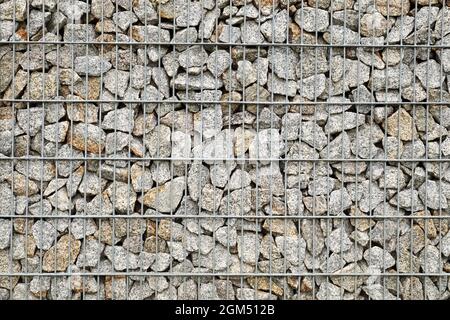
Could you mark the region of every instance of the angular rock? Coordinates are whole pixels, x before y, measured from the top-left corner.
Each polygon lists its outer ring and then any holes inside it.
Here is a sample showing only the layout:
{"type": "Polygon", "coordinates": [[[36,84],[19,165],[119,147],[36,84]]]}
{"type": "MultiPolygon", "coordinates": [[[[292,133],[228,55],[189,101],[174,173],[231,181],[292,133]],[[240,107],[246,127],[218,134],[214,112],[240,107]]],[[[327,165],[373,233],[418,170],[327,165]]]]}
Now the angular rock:
{"type": "Polygon", "coordinates": [[[289,79],[296,80],[296,67],[299,61],[298,56],[296,52],[289,48],[275,47],[269,50],[269,54],[268,57],[271,68],[279,78],[284,79],[289,79]]]}
{"type": "Polygon", "coordinates": [[[64,142],[66,137],[67,132],[69,127],[69,122],[67,121],[62,121],[64,122],[60,122],[53,124],[45,126],[44,131],[44,136],[46,140],[57,143],[64,142]]]}
{"type": "Polygon", "coordinates": [[[387,120],[387,124],[386,129],[388,134],[396,138],[399,137],[403,141],[409,141],[413,139],[413,138],[417,138],[417,132],[415,124],[413,119],[407,111],[403,109],[400,109],[389,117],[387,120]]]}
{"type": "Polygon", "coordinates": [[[444,210],[448,208],[447,200],[443,193],[441,188],[437,182],[428,180],[418,188],[418,194],[420,198],[426,207],[436,210],[442,209],[444,210]]]}
{"type": "Polygon", "coordinates": [[[123,99],[125,92],[128,87],[130,73],[126,71],[112,69],[105,73],[103,79],[105,88],[109,90],[113,94],[123,99]]]}
{"type": "Polygon", "coordinates": [[[142,203],[147,206],[156,210],[162,213],[169,213],[174,212],[180,202],[184,192],[185,186],[185,181],[183,177],[178,177],[168,182],[161,186],[154,188],[149,191],[143,196],[142,203]]]}
{"type": "Polygon", "coordinates": [[[54,246],[50,248],[44,255],[43,260],[42,270],[46,272],[64,272],[70,264],[74,263],[76,260],[80,251],[81,242],[70,235],[63,235],[54,246]]]}
{"type": "Polygon", "coordinates": [[[395,260],[390,253],[377,246],[373,246],[372,248],[368,249],[364,252],[364,258],[370,266],[374,266],[379,268],[383,270],[387,269],[395,265],[395,260]]]}
{"type": "Polygon", "coordinates": [[[8,248],[10,244],[10,239],[12,226],[10,221],[5,219],[0,219],[0,250],[2,250],[8,248]]]}
{"type": "Polygon", "coordinates": [[[74,63],[75,71],[80,75],[99,76],[110,70],[112,66],[110,62],[104,58],[100,56],[81,56],[75,58],[74,63]]]}
{"type": "Polygon", "coordinates": [[[90,124],[79,123],[72,127],[69,131],[67,139],[68,143],[78,150],[85,151],[92,153],[101,153],[105,146],[106,134],[100,127],[90,124]]]}
{"type": "Polygon", "coordinates": [[[280,11],[271,19],[261,25],[261,33],[264,35],[268,42],[282,43],[286,41],[288,27],[289,21],[289,12],[285,9],[280,11]],[[272,30],[272,25],[273,27],[274,30],[272,30]]]}
{"type": "Polygon", "coordinates": [[[57,231],[53,225],[48,222],[39,220],[34,223],[32,227],[32,234],[34,238],[36,245],[38,249],[48,250],[52,246],[55,241],[57,237],[57,231]]]}
{"type": "Polygon", "coordinates": [[[304,7],[296,11],[295,17],[295,21],[301,28],[307,32],[322,32],[326,31],[329,25],[329,15],[327,11],[320,9],[312,8],[308,7],[304,7]]]}
{"type": "Polygon", "coordinates": [[[379,12],[386,16],[389,14],[390,17],[405,15],[407,14],[410,9],[410,2],[407,0],[394,0],[387,2],[388,1],[379,0],[375,0],[375,6],[379,12]]]}
{"type": "Polygon", "coordinates": [[[430,59],[430,60],[421,63],[416,66],[415,70],[415,74],[421,83],[424,88],[440,88],[445,78],[443,71],[441,69],[441,65],[434,60],[430,59]]]}
{"type": "Polygon", "coordinates": [[[278,159],[282,153],[284,145],[278,132],[278,130],[274,129],[266,129],[260,131],[255,137],[253,141],[249,147],[249,152],[250,158],[258,160],[262,164],[269,164],[271,161],[268,159],[278,159]]]}
{"type": "Polygon", "coordinates": [[[323,93],[326,87],[326,77],[323,73],[318,75],[314,75],[306,78],[298,82],[298,91],[301,96],[309,100],[313,101],[323,93]]]}
{"type": "Polygon", "coordinates": [[[134,127],[134,110],[126,107],[126,108],[117,109],[109,112],[104,116],[102,124],[102,128],[106,130],[117,130],[122,131],[128,133],[132,132],[134,127]]]}

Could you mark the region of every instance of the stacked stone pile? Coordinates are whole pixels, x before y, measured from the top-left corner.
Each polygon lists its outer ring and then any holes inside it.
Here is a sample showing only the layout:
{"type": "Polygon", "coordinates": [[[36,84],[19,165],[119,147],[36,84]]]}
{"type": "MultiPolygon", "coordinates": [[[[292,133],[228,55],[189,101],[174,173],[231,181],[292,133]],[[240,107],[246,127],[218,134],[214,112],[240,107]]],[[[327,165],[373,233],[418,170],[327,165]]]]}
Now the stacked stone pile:
{"type": "Polygon", "coordinates": [[[441,0],[89,0],[0,0],[0,299],[449,299],[450,235],[449,229],[450,177],[450,6],[441,0]]]}

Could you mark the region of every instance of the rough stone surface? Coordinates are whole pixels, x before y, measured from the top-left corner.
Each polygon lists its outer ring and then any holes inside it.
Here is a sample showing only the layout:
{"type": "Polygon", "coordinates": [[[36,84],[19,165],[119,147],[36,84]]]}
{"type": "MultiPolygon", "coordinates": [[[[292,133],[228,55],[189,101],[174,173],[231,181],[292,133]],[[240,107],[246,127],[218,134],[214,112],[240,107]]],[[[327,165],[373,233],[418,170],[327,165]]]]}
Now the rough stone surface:
{"type": "Polygon", "coordinates": [[[326,88],[326,77],[323,73],[318,75],[314,75],[306,78],[302,80],[298,83],[300,95],[305,98],[309,100],[314,100],[322,94],[326,88]]]}
{"type": "Polygon", "coordinates": [[[392,16],[400,16],[405,14],[409,11],[410,7],[410,2],[406,0],[396,0],[388,2],[387,1],[379,0],[375,0],[375,5],[377,9],[378,10],[385,16],[389,15],[392,16]]]}
{"type": "Polygon", "coordinates": [[[46,252],[43,258],[43,267],[42,267],[45,272],[53,272],[57,271],[61,272],[66,271],[67,267],[71,264],[75,262],[78,256],[80,250],[81,242],[70,235],[64,235],[59,239],[57,243],[46,252]]]}
{"type": "Polygon", "coordinates": [[[364,258],[370,266],[374,266],[384,270],[389,268],[395,265],[395,261],[391,254],[388,252],[383,250],[382,248],[374,246],[364,252],[364,258]]]}
{"type": "Polygon", "coordinates": [[[5,219],[0,219],[0,250],[2,250],[8,247],[10,243],[11,225],[9,221],[5,219]]]}
{"type": "Polygon", "coordinates": [[[181,200],[182,196],[184,192],[185,185],[185,181],[183,177],[178,177],[168,182],[161,186],[152,189],[146,193],[143,197],[142,202],[147,206],[153,208],[158,211],[164,213],[170,213],[174,211],[177,207],[181,200]]]}
{"type": "Polygon", "coordinates": [[[48,222],[44,221],[37,221],[33,224],[32,228],[32,233],[35,242],[38,249],[48,250],[53,244],[57,236],[57,231],[53,225],[48,222]]]}
{"type": "Polygon", "coordinates": [[[297,11],[295,17],[295,22],[303,29],[308,32],[323,32],[328,29],[329,23],[329,13],[325,10],[307,7],[297,11]]]}
{"type": "Polygon", "coordinates": [[[93,153],[101,153],[105,146],[105,142],[106,136],[105,132],[99,127],[94,125],[88,124],[79,123],[70,129],[69,133],[68,142],[75,148],[81,151],[87,151],[93,153]]]}
{"type": "Polygon", "coordinates": [[[402,141],[409,141],[416,137],[417,137],[417,132],[416,127],[414,122],[413,124],[413,119],[408,112],[403,109],[396,112],[389,117],[387,121],[387,133],[391,136],[395,137],[395,138],[399,137],[402,141]]]}
{"type": "Polygon", "coordinates": [[[110,70],[112,66],[110,62],[103,58],[99,56],[83,56],[77,57],[74,61],[75,71],[80,75],[99,76],[110,70]]]}

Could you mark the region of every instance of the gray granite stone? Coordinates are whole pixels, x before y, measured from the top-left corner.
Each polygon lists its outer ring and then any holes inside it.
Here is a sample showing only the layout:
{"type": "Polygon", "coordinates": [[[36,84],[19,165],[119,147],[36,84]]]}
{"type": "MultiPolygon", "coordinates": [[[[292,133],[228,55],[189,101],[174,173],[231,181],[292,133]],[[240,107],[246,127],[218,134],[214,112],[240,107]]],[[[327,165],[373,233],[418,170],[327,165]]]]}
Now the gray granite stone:
{"type": "Polygon", "coordinates": [[[373,247],[369,249],[364,252],[364,258],[369,265],[377,267],[383,270],[387,269],[395,265],[395,260],[390,253],[377,246],[373,246],[373,247]]]}
{"type": "Polygon", "coordinates": [[[75,71],[80,75],[99,76],[110,70],[112,66],[110,62],[104,58],[100,56],[81,56],[75,58],[74,63],[75,71]]]}
{"type": "Polygon", "coordinates": [[[284,79],[289,79],[296,80],[296,67],[299,60],[296,52],[289,48],[277,47],[273,47],[269,52],[268,58],[269,60],[269,64],[271,68],[279,78],[284,79]]]}
{"type": "Polygon", "coordinates": [[[421,63],[416,66],[415,70],[415,74],[425,89],[426,88],[439,88],[444,81],[445,77],[440,64],[439,65],[435,60],[430,60],[421,63]]]}
{"type": "Polygon", "coordinates": [[[271,19],[261,24],[261,32],[267,40],[269,42],[281,43],[285,42],[287,37],[289,24],[290,20],[288,11],[285,9],[280,11],[271,19]]]}
{"type": "Polygon", "coordinates": [[[296,11],[295,17],[295,21],[301,28],[307,32],[322,32],[326,31],[329,25],[329,15],[327,11],[320,9],[312,8],[308,7],[304,7],[296,11]]]}
{"type": "Polygon", "coordinates": [[[326,76],[323,74],[317,74],[319,75],[314,75],[303,79],[298,82],[298,91],[301,96],[309,100],[313,101],[319,97],[323,93],[326,88],[326,76]]]}

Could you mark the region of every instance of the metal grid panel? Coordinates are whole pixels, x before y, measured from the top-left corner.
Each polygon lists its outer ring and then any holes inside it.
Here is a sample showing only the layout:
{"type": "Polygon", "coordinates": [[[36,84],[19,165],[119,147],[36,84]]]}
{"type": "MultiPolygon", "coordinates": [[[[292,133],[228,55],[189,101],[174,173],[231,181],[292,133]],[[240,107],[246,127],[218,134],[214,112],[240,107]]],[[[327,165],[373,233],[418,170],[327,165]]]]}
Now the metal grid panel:
{"type": "Polygon", "coordinates": [[[8,299],[444,299],[450,295],[448,279],[450,246],[448,203],[450,199],[449,138],[449,8],[444,1],[371,1],[225,0],[217,1],[161,0],[31,1],[0,1],[0,96],[0,297],[8,299]]]}

